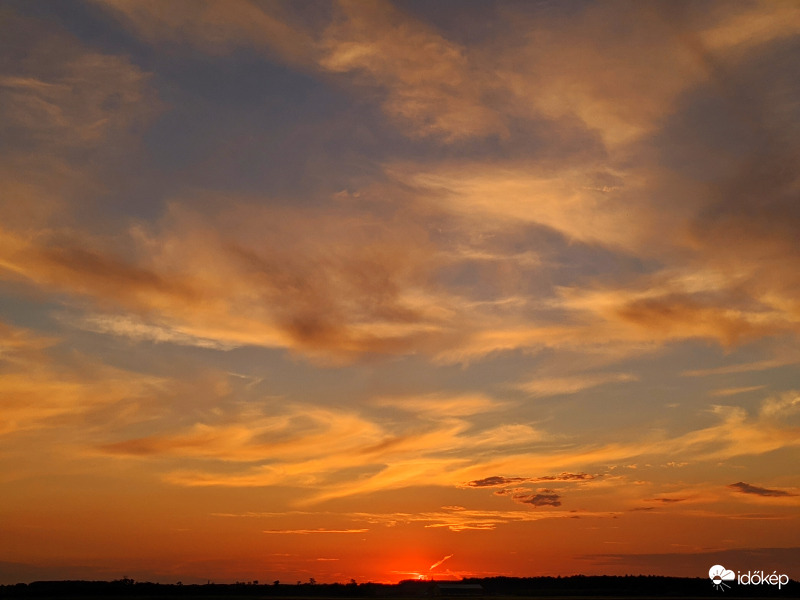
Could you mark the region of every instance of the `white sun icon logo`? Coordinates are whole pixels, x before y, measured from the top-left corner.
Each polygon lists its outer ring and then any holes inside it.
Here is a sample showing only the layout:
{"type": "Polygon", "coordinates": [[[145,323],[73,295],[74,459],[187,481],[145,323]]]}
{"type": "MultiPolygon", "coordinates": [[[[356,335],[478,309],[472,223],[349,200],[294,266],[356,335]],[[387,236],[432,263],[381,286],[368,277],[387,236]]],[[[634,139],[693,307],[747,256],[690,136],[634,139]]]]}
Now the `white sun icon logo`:
{"type": "Polygon", "coordinates": [[[727,581],[731,581],[735,579],[734,571],[725,569],[722,565],[714,565],[709,570],[709,576],[715,588],[720,590],[725,591],[725,588],[730,588],[730,586],[723,582],[727,581]]]}

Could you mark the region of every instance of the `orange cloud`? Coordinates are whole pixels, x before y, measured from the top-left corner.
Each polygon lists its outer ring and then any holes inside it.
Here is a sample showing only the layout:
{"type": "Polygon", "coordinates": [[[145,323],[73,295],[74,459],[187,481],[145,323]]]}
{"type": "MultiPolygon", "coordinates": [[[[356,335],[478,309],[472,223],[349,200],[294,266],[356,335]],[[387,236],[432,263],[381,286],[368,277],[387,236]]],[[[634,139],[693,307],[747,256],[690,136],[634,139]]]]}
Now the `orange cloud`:
{"type": "MultiPolygon", "coordinates": [[[[366,354],[429,353],[443,362],[470,360],[495,351],[542,347],[611,349],[621,357],[674,340],[707,337],[727,346],[800,330],[799,281],[787,238],[763,246],[771,231],[768,223],[755,234],[740,230],[738,217],[715,223],[708,243],[691,231],[705,200],[701,186],[649,165],[632,166],[620,149],[564,167],[547,161],[537,166],[520,163],[389,164],[385,169],[395,180],[385,192],[405,199],[413,188],[412,199],[392,223],[383,222],[380,208],[309,211],[252,207],[259,199],[232,199],[233,209],[205,215],[185,208],[192,198],[176,202],[158,226],[136,225],[112,239],[65,227],[31,231],[7,227],[0,249],[0,265],[8,276],[90,301],[93,311],[71,321],[87,329],[135,338],[216,348],[252,345],[287,348],[323,362],[348,362],[366,354]],[[531,299],[507,289],[528,268],[546,275],[555,271],[537,252],[501,252],[498,247],[440,236],[423,222],[431,212],[488,236],[524,225],[546,226],[581,244],[656,258],[666,265],[663,273],[620,286],[598,281],[590,289],[569,283],[539,304],[562,312],[558,319],[531,319],[531,299]],[[496,261],[487,271],[498,289],[492,300],[478,299],[441,283],[446,268],[496,261]],[[764,257],[750,258],[741,249],[722,259],[712,246],[764,251],[775,275],[761,276],[764,257]],[[666,211],[662,196],[699,198],[698,203],[670,202],[666,211]],[[694,289],[691,280],[706,280],[706,289],[694,289]],[[726,243],[735,234],[741,243],[726,243]]],[[[320,70],[361,75],[385,91],[387,112],[416,124],[416,132],[448,138],[502,131],[483,95],[498,81],[474,73],[484,68],[479,49],[469,53],[429,26],[423,27],[388,4],[342,3],[326,27],[316,29],[290,11],[241,1],[222,13],[217,3],[176,3],[164,11],[147,2],[113,2],[108,8],[142,34],[161,39],[221,40],[252,45],[274,40],[278,52],[293,55],[287,41],[298,28],[320,40],[296,42],[317,49],[320,70]],[[479,130],[460,125],[462,118],[479,130]]],[[[44,145],[59,139],[84,139],[65,133],[85,130],[88,144],[123,131],[145,116],[136,107],[147,102],[147,75],[120,59],[83,52],[66,69],[75,80],[94,83],[78,104],[53,76],[5,78],[20,125],[44,145]],[[124,90],[121,106],[109,111],[104,101],[116,87],[124,90]],[[36,106],[51,106],[40,117],[22,114],[36,106]]],[[[28,196],[54,196],[52,204],[64,203],[51,185],[45,191],[30,178],[9,184],[12,194],[29,199],[14,205],[33,205],[28,196]]],[[[647,85],[660,112],[670,102],[688,64],[680,63],[663,89],[647,85]]],[[[621,107],[612,89],[581,77],[587,84],[575,97],[621,107]]],[[[646,25],[659,33],[652,41],[660,58],[674,42],[661,15],[647,13],[646,25]]],[[[584,40],[616,51],[639,34],[624,27],[624,40],[606,39],[603,32],[593,32],[584,40]]],[[[554,76],[549,66],[537,63],[532,74],[522,68],[518,76],[531,81],[576,77],[575,72],[554,76]]],[[[544,34],[511,42],[548,47],[559,42],[544,34]]],[[[596,6],[584,18],[610,19],[614,9],[596,6]]],[[[641,132],[652,128],[651,118],[642,113],[641,132]]],[[[640,75],[636,60],[624,77],[640,75]]],[[[713,21],[721,24],[730,16],[722,10],[713,21]]],[[[544,52],[539,60],[547,62],[559,52],[544,52]]],[[[573,27],[582,32],[588,21],[579,20],[573,27]]],[[[583,112],[567,101],[563,110],[583,112]]],[[[625,119],[637,112],[624,108],[625,119]]]]}
{"type": "MultiPolygon", "coordinates": [[[[339,530],[335,529],[324,529],[320,528],[318,529],[305,529],[283,530],[264,530],[263,533],[270,534],[289,534],[298,535],[321,534],[340,534],[363,533],[369,531],[369,529],[343,529],[339,530]]],[[[320,558],[319,560],[339,560],[337,559],[324,559],[320,558]]]]}
{"type": "Polygon", "coordinates": [[[538,521],[550,519],[570,519],[578,517],[595,518],[614,518],[614,512],[560,510],[556,509],[543,511],[521,510],[475,510],[466,509],[455,511],[425,512],[412,514],[408,513],[349,513],[353,519],[362,519],[370,523],[394,526],[398,523],[422,523],[427,528],[446,528],[456,532],[472,530],[485,531],[491,531],[502,525],[538,521]]]}
{"type": "Polygon", "coordinates": [[[656,130],[684,91],[717,76],[719,56],[736,58],[747,48],[781,39],[798,31],[792,20],[796,8],[776,3],[763,3],[750,7],[728,5],[714,7],[704,19],[693,18],[688,11],[679,16],[656,5],[644,5],[621,11],[618,5],[591,5],[567,21],[541,13],[536,18],[508,8],[499,15],[504,19],[503,38],[466,47],[446,38],[444,34],[385,1],[365,3],[342,0],[336,3],[329,18],[312,18],[290,5],[257,3],[241,0],[226,3],[175,1],[166,8],[154,1],[95,0],[141,36],[154,43],[185,41],[206,52],[227,53],[239,45],[259,49],[298,67],[352,77],[364,87],[378,88],[385,112],[413,136],[435,136],[449,143],[473,137],[509,136],[512,119],[561,121],[574,118],[600,137],[608,148],[623,148],[656,130]]]}
{"type": "Polygon", "coordinates": [[[53,69],[52,56],[41,56],[45,43],[32,43],[31,56],[25,75],[0,74],[0,94],[4,107],[4,119],[13,137],[19,142],[24,140],[23,149],[32,143],[52,151],[78,147],[93,147],[113,136],[127,135],[130,128],[153,114],[159,105],[147,86],[148,75],[124,58],[83,51],[63,35],[55,34],[65,46],[57,59],[60,69],[53,69]]]}
{"type": "MultiPolygon", "coordinates": [[[[554,168],[550,166],[538,169],[526,164],[485,165],[472,163],[435,165],[433,169],[426,165],[400,164],[389,165],[385,168],[391,176],[429,191],[431,202],[479,227],[486,227],[486,219],[503,222],[538,224],[552,228],[569,238],[590,243],[600,242],[611,246],[644,251],[653,230],[670,226],[669,222],[656,223],[651,206],[639,196],[642,185],[652,185],[652,177],[644,178],[645,173],[617,172],[606,165],[589,162],[582,166],[554,168]]],[[[674,212],[670,219],[678,218],[674,212]]]]}
{"type": "Polygon", "coordinates": [[[568,377],[557,378],[543,377],[537,378],[525,383],[518,384],[518,388],[535,397],[577,393],[581,391],[609,383],[620,382],[637,381],[637,377],[631,374],[621,373],[597,373],[568,377]]]}
{"type": "Polygon", "coordinates": [[[451,396],[444,394],[430,394],[422,396],[387,397],[378,399],[373,402],[377,406],[396,408],[408,412],[430,418],[462,417],[500,410],[508,406],[506,404],[480,394],[451,396]]]}
{"type": "Polygon", "coordinates": [[[28,331],[0,323],[0,404],[4,417],[0,427],[0,436],[46,428],[53,429],[69,424],[80,426],[91,421],[91,415],[116,404],[120,409],[116,415],[116,425],[140,418],[141,408],[137,403],[165,391],[166,383],[163,379],[131,373],[82,357],[68,366],[52,358],[50,352],[61,340],[40,337],[28,331]]]}
{"type": "Polygon", "coordinates": [[[54,24],[5,11],[3,17],[7,30],[2,43],[2,52],[10,57],[24,56],[24,60],[9,59],[0,68],[0,103],[3,107],[4,144],[0,152],[0,196],[0,221],[9,234],[31,233],[56,224],[62,227],[75,223],[73,210],[78,207],[84,216],[92,211],[92,198],[106,191],[98,176],[123,155],[129,160],[140,142],[132,133],[150,122],[163,107],[153,89],[149,75],[126,57],[97,52],[54,24]]]}
{"type": "Polygon", "coordinates": [[[734,49],[739,52],[745,52],[755,46],[794,35],[800,32],[798,21],[800,17],[800,10],[794,2],[770,2],[762,1],[747,5],[727,6],[728,16],[702,32],[702,40],[712,50],[729,50],[734,49]]]}
{"type": "Polygon", "coordinates": [[[247,0],[233,0],[223,3],[211,1],[175,0],[166,5],[156,0],[94,0],[145,39],[155,43],[172,42],[188,42],[205,52],[218,53],[228,53],[237,47],[243,46],[261,48],[273,53],[291,64],[300,65],[306,64],[312,59],[314,46],[309,32],[300,24],[289,24],[287,16],[277,3],[251,2],[247,0]]]}
{"type": "Polygon", "coordinates": [[[759,390],[764,389],[767,385],[758,385],[756,386],[747,386],[735,388],[724,388],[715,390],[710,394],[713,396],[730,396],[759,390]]]}
{"type": "Polygon", "coordinates": [[[486,77],[469,64],[464,49],[445,39],[431,28],[396,9],[388,2],[361,3],[344,1],[336,3],[332,20],[324,27],[291,7],[238,0],[223,5],[217,2],[173,2],[167,7],[156,1],[98,0],[96,1],[142,37],[154,43],[185,41],[206,52],[227,53],[240,46],[258,48],[295,66],[326,72],[355,75],[360,80],[385,92],[384,108],[390,116],[411,127],[414,134],[440,136],[448,140],[506,132],[505,125],[497,113],[483,104],[484,88],[474,84],[476,77],[486,77]]]}
{"type": "MultiPolygon", "coordinates": [[[[533,471],[590,468],[647,456],[657,461],[691,456],[694,462],[726,460],[738,456],[757,455],[797,445],[800,438],[788,419],[799,407],[796,394],[766,399],[758,415],[751,417],[740,407],[715,407],[718,423],[671,437],[656,434],[615,442],[570,443],[562,438],[556,446],[552,438],[528,428],[516,438],[492,431],[475,430],[471,415],[455,416],[432,411],[419,413],[419,421],[388,427],[359,414],[298,405],[269,416],[255,409],[228,416],[228,423],[196,424],[188,432],[109,443],[97,449],[108,456],[160,459],[176,456],[193,459],[196,466],[165,472],[164,480],[181,486],[218,486],[241,487],[288,485],[307,489],[300,502],[315,502],[411,486],[463,487],[463,481],[494,482],[486,473],[529,473],[533,471]],[[218,461],[219,469],[208,460],[218,461]]],[[[560,476],[505,478],[497,483],[505,485],[512,481],[578,483],[594,480],[590,475],[572,475],[568,470],[560,476]]],[[[604,477],[597,485],[614,485],[613,480],[604,477]]],[[[541,494],[558,494],[558,490],[549,490],[541,494]]]]}
{"type": "MultiPolygon", "coordinates": [[[[145,437],[106,444],[96,448],[99,453],[110,456],[160,459],[174,456],[243,464],[235,471],[219,472],[213,469],[173,471],[164,475],[167,481],[186,486],[240,486],[292,485],[317,489],[312,495],[314,501],[434,481],[438,485],[450,483],[450,477],[442,475],[457,466],[469,464],[469,460],[457,455],[477,449],[490,453],[529,442],[540,434],[529,427],[503,427],[467,433],[472,424],[466,418],[476,414],[474,410],[452,412],[448,407],[458,405],[458,397],[424,398],[429,405],[441,404],[440,408],[420,411],[417,421],[398,422],[391,429],[354,412],[333,411],[314,406],[294,405],[268,415],[258,409],[245,410],[229,417],[229,421],[212,424],[199,423],[183,433],[145,437]],[[355,482],[347,473],[363,473],[355,482]]],[[[483,401],[478,411],[486,410],[483,401]]]]}
{"type": "Polygon", "coordinates": [[[8,232],[0,246],[0,265],[19,279],[88,299],[100,310],[74,322],[90,329],[142,338],[215,346],[255,345],[292,348],[320,358],[346,360],[366,352],[391,353],[407,351],[444,332],[449,314],[428,287],[434,256],[422,231],[412,222],[400,229],[369,219],[336,212],[300,213],[241,205],[220,219],[191,212],[175,205],[158,232],[134,228],[128,234],[132,258],[121,258],[122,249],[105,239],[83,236],[80,242],[59,236],[25,236],[8,232]]]}
{"type": "Polygon", "coordinates": [[[781,322],[780,316],[752,314],[730,308],[726,310],[715,304],[705,305],[690,297],[677,295],[659,298],[647,299],[630,302],[619,308],[619,315],[623,320],[631,323],[659,337],[674,337],[688,338],[697,337],[718,339],[724,346],[731,346],[743,341],[773,335],[783,330],[797,330],[797,326],[791,323],[781,322]]]}

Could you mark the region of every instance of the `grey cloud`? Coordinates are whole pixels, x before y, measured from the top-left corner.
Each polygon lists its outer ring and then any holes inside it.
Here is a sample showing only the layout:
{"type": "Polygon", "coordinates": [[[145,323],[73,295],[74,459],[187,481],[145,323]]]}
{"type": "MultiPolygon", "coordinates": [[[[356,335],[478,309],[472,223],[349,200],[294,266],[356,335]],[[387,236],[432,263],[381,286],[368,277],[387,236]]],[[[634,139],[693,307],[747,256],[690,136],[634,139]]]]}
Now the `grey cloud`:
{"type": "Polygon", "coordinates": [[[505,488],[494,491],[493,494],[497,496],[510,496],[521,495],[532,491],[528,488],[519,488],[505,488]]]}
{"type": "Polygon", "coordinates": [[[470,487],[500,487],[515,483],[527,482],[529,478],[519,477],[492,476],[482,479],[468,482],[466,485],[470,487]]]}
{"type": "Polygon", "coordinates": [[[586,473],[575,473],[563,472],[558,475],[551,475],[535,477],[516,477],[492,476],[481,479],[468,482],[465,486],[478,488],[485,487],[503,487],[514,484],[521,483],[529,483],[550,482],[554,481],[561,482],[582,481],[593,480],[598,476],[586,473]]]}
{"type": "Polygon", "coordinates": [[[744,494],[751,494],[768,497],[786,497],[797,496],[797,495],[784,490],[763,488],[740,481],[736,483],[728,485],[727,487],[744,494]]]}
{"type": "Polygon", "coordinates": [[[536,507],[543,506],[561,506],[561,496],[553,490],[543,488],[534,493],[530,489],[522,488],[514,488],[512,489],[501,489],[494,492],[494,495],[501,496],[508,496],[516,502],[522,504],[529,504],[536,507]]]}
{"type": "Polygon", "coordinates": [[[516,494],[512,496],[515,502],[532,505],[537,507],[544,506],[554,506],[556,507],[561,505],[561,496],[552,490],[546,489],[542,489],[534,494],[516,494]]]}
{"type": "Polygon", "coordinates": [[[575,473],[563,472],[556,476],[544,476],[528,480],[533,482],[554,481],[566,482],[571,481],[583,481],[595,479],[598,476],[585,473],[575,473]]]}
{"type": "Polygon", "coordinates": [[[657,498],[654,498],[649,501],[653,502],[657,502],[665,504],[678,503],[686,500],[686,498],[674,498],[661,497],[657,498]]]}

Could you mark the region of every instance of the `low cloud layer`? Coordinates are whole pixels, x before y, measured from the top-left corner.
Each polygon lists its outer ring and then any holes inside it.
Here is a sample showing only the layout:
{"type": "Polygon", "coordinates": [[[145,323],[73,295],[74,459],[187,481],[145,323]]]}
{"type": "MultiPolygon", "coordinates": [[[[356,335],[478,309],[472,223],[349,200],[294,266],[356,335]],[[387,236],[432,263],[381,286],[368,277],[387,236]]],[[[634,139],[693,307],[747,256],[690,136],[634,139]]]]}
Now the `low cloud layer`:
{"type": "Polygon", "coordinates": [[[752,494],[764,497],[786,497],[797,496],[797,494],[791,493],[785,490],[775,489],[770,489],[756,486],[743,482],[738,482],[730,485],[728,487],[740,493],[747,494],[752,494]]]}
{"type": "Polygon", "coordinates": [[[493,476],[467,482],[465,486],[478,488],[487,487],[503,487],[523,483],[556,482],[574,482],[589,481],[594,479],[598,476],[585,473],[575,473],[563,472],[558,475],[550,475],[535,477],[515,477],[493,476]]]}
{"type": "Polygon", "coordinates": [[[543,488],[534,493],[529,493],[524,491],[516,492],[510,494],[511,498],[517,503],[530,505],[535,507],[548,506],[552,506],[556,507],[561,505],[561,496],[552,490],[543,488]]]}

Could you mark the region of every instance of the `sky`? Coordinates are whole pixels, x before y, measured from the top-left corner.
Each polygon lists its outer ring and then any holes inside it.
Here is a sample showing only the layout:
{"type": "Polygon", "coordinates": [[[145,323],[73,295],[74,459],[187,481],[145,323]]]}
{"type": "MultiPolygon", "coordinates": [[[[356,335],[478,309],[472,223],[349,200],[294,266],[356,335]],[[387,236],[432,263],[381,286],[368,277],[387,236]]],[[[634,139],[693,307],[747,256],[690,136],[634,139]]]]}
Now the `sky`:
{"type": "Polygon", "coordinates": [[[391,582],[404,579],[591,574],[648,574],[706,577],[711,565],[800,575],[800,82],[800,4],[794,1],[661,2],[344,0],[319,1],[3,0],[0,17],[0,584],[50,579],[120,579],[168,582],[245,581],[391,582]]]}

